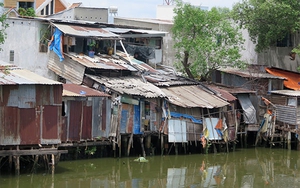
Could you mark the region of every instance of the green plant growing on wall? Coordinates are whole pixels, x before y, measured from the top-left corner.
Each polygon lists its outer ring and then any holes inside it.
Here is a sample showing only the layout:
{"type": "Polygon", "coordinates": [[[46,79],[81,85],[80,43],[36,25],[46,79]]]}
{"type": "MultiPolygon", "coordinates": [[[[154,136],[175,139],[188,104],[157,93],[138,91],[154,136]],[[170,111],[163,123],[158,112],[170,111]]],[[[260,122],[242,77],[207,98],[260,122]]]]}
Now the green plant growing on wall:
{"type": "Polygon", "coordinates": [[[85,154],[92,155],[94,155],[97,150],[96,146],[92,146],[94,147],[87,147],[85,150],[85,154]]]}

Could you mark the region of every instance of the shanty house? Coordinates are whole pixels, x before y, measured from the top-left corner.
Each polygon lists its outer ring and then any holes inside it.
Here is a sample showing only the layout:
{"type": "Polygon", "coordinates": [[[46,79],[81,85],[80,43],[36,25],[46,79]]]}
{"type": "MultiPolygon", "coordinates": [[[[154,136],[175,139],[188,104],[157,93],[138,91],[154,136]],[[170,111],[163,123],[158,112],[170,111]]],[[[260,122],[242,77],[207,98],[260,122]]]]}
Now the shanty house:
{"type": "Polygon", "coordinates": [[[62,114],[63,118],[63,124],[61,138],[62,136],[62,142],[81,142],[92,141],[96,140],[107,141],[109,137],[110,127],[110,120],[111,104],[110,95],[104,93],[88,87],[86,86],[74,84],[63,84],[62,114]]]}
{"type": "MultiPolygon", "coordinates": [[[[223,117],[222,112],[227,110],[228,102],[215,95],[215,93],[203,85],[194,81],[160,70],[159,73],[153,73],[144,76],[147,80],[160,88],[165,93],[167,97],[162,106],[163,121],[162,121],[160,129],[161,133],[168,135],[167,142],[170,143],[191,143],[195,142],[195,146],[197,146],[197,142],[201,140],[202,137],[215,143],[223,140],[223,136],[219,134],[216,128],[219,121],[222,121],[223,117]]],[[[206,141],[202,140],[203,147],[206,147],[206,141]]],[[[217,129],[223,130],[221,123],[217,129]]],[[[167,145],[161,147],[164,147],[168,149],[167,145]]]]}
{"type": "Polygon", "coordinates": [[[61,143],[60,134],[61,133],[62,93],[63,87],[61,83],[44,78],[29,71],[8,63],[1,62],[1,67],[0,76],[1,82],[0,86],[1,98],[1,108],[0,113],[1,119],[0,130],[0,145],[4,146],[8,145],[13,146],[34,145],[32,146],[43,145],[56,145],[61,143]]]}

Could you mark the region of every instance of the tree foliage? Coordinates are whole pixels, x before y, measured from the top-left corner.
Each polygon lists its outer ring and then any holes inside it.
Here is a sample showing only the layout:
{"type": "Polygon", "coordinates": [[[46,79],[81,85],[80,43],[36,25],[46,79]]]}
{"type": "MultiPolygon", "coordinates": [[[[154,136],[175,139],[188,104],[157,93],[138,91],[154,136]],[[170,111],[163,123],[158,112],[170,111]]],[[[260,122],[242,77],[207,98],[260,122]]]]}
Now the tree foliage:
{"type": "Polygon", "coordinates": [[[182,3],[182,1],[177,1],[174,11],[175,15],[174,20],[174,24],[172,28],[173,39],[175,42],[174,48],[176,52],[176,57],[180,62],[176,64],[177,68],[186,73],[189,78],[198,78],[207,79],[211,72],[211,71],[224,66],[239,67],[243,66],[246,64],[240,60],[242,47],[244,41],[237,25],[233,23],[230,17],[230,10],[225,8],[213,8],[209,11],[200,9],[200,8],[187,3],[182,3]]]}
{"type": "Polygon", "coordinates": [[[300,0],[243,0],[239,3],[236,3],[233,7],[233,17],[240,25],[242,27],[248,30],[252,41],[256,43],[256,51],[260,52],[275,44],[278,40],[282,40],[285,36],[299,30],[300,22],[300,0]]]}
{"type": "MultiPolygon", "coordinates": [[[[9,26],[8,25],[6,22],[6,15],[4,14],[3,13],[0,17],[0,45],[4,44],[6,37],[5,29],[9,26]]],[[[3,3],[0,3],[0,7],[3,7],[3,3]]],[[[0,51],[2,51],[2,48],[0,48],[0,51]]]]}
{"type": "Polygon", "coordinates": [[[31,7],[26,9],[21,7],[21,8],[18,9],[18,13],[22,16],[35,17],[36,17],[35,11],[34,8],[31,7]]]}

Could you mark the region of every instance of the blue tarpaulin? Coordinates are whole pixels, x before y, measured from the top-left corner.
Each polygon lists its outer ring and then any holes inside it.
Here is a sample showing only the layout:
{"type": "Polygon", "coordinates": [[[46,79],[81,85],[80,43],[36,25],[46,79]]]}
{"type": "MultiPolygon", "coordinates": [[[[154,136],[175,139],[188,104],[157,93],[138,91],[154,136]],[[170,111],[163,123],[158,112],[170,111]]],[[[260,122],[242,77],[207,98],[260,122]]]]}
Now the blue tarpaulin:
{"type": "Polygon", "coordinates": [[[64,59],[62,52],[61,46],[62,42],[61,35],[62,37],[62,33],[59,29],[55,28],[55,30],[52,37],[53,37],[53,39],[50,44],[49,49],[54,51],[58,56],[60,60],[61,61],[65,60],[64,59]]]}
{"type": "Polygon", "coordinates": [[[185,118],[193,120],[192,121],[192,122],[200,124],[202,124],[202,120],[196,119],[196,118],[192,116],[187,114],[183,114],[175,112],[170,112],[171,117],[175,117],[178,118],[182,117],[185,118]]]}

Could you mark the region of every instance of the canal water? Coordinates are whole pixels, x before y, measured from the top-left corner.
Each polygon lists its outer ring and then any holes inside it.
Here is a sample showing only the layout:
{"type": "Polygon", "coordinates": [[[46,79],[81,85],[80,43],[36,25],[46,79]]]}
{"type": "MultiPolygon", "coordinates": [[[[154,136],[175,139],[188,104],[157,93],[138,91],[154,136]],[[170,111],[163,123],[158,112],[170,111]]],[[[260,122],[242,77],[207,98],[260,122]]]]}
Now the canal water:
{"type": "Polygon", "coordinates": [[[293,188],[300,187],[300,151],[289,151],[286,149],[250,148],[252,149],[239,149],[233,152],[228,153],[208,154],[180,155],[157,156],[145,157],[149,162],[135,162],[133,157],[127,158],[104,158],[70,161],[61,161],[56,167],[54,172],[50,170],[34,171],[24,169],[20,176],[10,175],[4,173],[0,174],[0,188],[109,188],[113,187],[128,188],[161,188],[188,187],[192,188],[201,187],[236,188],[259,188],[263,187],[282,188],[293,188]]]}

